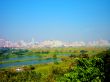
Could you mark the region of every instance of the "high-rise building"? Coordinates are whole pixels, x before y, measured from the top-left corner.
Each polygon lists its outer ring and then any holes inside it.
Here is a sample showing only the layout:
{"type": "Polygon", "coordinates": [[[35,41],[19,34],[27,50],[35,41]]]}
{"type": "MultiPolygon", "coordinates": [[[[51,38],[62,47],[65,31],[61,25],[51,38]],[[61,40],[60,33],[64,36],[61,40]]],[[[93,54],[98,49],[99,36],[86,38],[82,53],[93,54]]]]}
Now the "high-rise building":
{"type": "Polygon", "coordinates": [[[35,40],[36,39],[32,38],[31,43],[34,44],[35,44],[35,40]]]}

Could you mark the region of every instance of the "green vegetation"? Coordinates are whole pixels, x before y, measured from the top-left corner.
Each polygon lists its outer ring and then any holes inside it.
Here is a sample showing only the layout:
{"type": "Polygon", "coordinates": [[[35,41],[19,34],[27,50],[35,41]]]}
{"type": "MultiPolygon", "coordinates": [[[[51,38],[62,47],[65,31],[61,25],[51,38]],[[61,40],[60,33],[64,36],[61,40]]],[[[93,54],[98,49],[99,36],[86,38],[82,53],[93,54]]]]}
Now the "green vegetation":
{"type": "Polygon", "coordinates": [[[0,48],[0,59],[13,57],[27,55],[25,54],[29,53],[29,50],[23,49],[18,49],[6,48],[0,48]]]}
{"type": "MultiPolygon", "coordinates": [[[[22,55],[36,55],[41,56],[41,59],[48,58],[60,58],[61,60],[62,61],[57,61],[44,64],[40,64],[24,66],[20,66],[5,68],[1,68],[0,71],[0,81],[3,82],[105,82],[103,81],[108,82],[110,81],[110,49],[108,48],[96,48],[90,47],[92,48],[86,47],[82,47],[78,48],[55,48],[49,49],[51,48],[39,49],[32,49],[26,50],[24,53],[22,50],[20,51],[21,52],[17,51],[18,52],[13,54],[16,55],[21,55],[19,54],[18,53],[22,52],[21,56],[22,55]],[[19,68],[23,70],[18,72],[17,73],[16,69],[19,68]],[[64,55],[67,54],[66,56],[64,55]]],[[[1,59],[3,57],[2,55],[1,59]]],[[[25,59],[24,61],[26,61],[25,59]]],[[[2,54],[3,56],[3,53],[2,54]]]]}

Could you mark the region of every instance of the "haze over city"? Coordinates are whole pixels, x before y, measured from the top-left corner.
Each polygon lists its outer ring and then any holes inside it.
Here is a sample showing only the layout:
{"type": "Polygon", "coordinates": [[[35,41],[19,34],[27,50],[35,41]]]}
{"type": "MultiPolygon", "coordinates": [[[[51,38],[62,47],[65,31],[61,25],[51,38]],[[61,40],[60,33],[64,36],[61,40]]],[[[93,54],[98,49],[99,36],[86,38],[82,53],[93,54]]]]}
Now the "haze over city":
{"type": "Polygon", "coordinates": [[[0,0],[0,82],[110,82],[110,0],[0,0]]]}
{"type": "Polygon", "coordinates": [[[23,40],[28,41],[33,37],[34,37],[36,41],[53,40],[72,41],[91,41],[103,39],[106,40],[110,40],[110,36],[109,38],[110,32],[110,11],[109,0],[1,0],[0,3],[1,3],[0,6],[1,13],[0,14],[0,37],[2,37],[12,41],[18,41],[23,40]]]}

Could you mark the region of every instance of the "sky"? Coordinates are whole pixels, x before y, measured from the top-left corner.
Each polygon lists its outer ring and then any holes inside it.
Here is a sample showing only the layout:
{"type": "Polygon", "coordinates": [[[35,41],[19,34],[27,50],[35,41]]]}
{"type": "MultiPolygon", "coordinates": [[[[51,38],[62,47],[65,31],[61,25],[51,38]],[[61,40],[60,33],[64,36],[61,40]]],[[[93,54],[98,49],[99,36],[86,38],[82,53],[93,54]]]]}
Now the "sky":
{"type": "Polygon", "coordinates": [[[36,38],[34,39],[38,41],[49,40],[53,40],[72,41],[90,41],[103,39],[108,40],[110,40],[110,36],[109,38],[110,32],[110,0],[0,0],[0,37],[3,37],[9,40],[15,41],[24,40],[31,40],[31,38],[36,38]]]}

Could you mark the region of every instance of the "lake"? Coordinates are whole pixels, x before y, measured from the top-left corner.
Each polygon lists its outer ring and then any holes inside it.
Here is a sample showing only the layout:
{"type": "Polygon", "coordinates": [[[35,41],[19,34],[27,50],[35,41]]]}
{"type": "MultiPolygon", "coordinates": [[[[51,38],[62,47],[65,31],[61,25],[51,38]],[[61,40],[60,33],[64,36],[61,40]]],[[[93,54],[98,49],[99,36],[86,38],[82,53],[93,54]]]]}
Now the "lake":
{"type": "MultiPolygon", "coordinates": [[[[42,59],[41,56],[33,55],[22,55],[24,56],[19,56],[12,58],[5,58],[1,60],[0,61],[1,62],[8,62],[6,63],[0,64],[0,68],[10,67],[15,66],[29,65],[37,64],[41,64],[46,63],[59,61],[62,59],[58,58],[48,58],[42,59]],[[14,62],[9,62],[11,61],[16,61],[14,62]],[[23,60],[25,61],[22,61],[23,60]],[[18,61],[18,62],[17,63],[17,61],[18,61]],[[20,61],[20,62],[19,63],[19,61],[20,61]]],[[[70,54],[59,54],[59,56],[70,56],[70,54]]],[[[57,56],[58,56],[58,55],[57,54],[57,56]]]]}
{"type": "Polygon", "coordinates": [[[29,65],[38,64],[40,64],[52,62],[60,61],[60,59],[58,58],[49,58],[43,59],[39,57],[41,56],[34,56],[36,55],[29,56],[25,55],[27,56],[20,56],[13,58],[7,58],[0,60],[0,61],[5,62],[7,62],[9,63],[6,63],[0,64],[0,68],[10,67],[15,66],[29,65]],[[23,61],[19,62],[9,62],[7,61],[19,61],[20,60],[26,60],[28,61],[24,61],[22,62],[23,61]],[[36,58],[36,59],[35,60],[35,58],[36,58]],[[37,58],[38,58],[38,59],[37,60],[37,58]]]}

